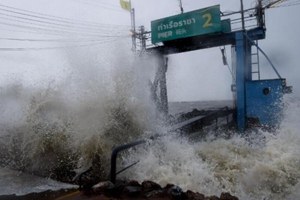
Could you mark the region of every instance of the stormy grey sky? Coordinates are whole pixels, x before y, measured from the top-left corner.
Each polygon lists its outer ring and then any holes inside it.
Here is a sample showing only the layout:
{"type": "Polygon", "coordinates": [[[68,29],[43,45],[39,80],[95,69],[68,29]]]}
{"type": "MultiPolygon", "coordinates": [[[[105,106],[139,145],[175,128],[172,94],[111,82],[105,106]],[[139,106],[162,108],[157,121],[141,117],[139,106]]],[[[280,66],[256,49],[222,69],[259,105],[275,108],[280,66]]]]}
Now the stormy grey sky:
{"type": "MultiPolygon", "coordinates": [[[[113,35],[126,36],[130,27],[130,17],[128,12],[121,10],[118,0],[25,0],[1,0],[0,13],[0,38],[26,38],[43,40],[52,39],[70,39],[71,37],[41,34],[36,34],[37,30],[8,25],[12,24],[26,26],[33,26],[34,20],[24,24],[24,19],[12,17],[19,14],[14,12],[25,12],[7,8],[2,5],[29,11],[66,18],[94,23],[104,23],[112,26],[104,26],[105,32],[113,35]]],[[[230,91],[231,75],[227,67],[223,65],[219,48],[204,50],[170,56],[170,60],[168,72],[168,92],[170,101],[189,101],[223,99],[229,99],[233,97],[230,91]]],[[[267,38],[259,43],[261,47],[273,61],[282,77],[286,78],[288,85],[294,86],[294,95],[300,95],[300,79],[296,76],[300,74],[299,38],[300,32],[300,15],[299,6],[283,7],[266,10],[267,38]]],[[[27,82],[41,80],[50,80],[59,77],[64,78],[63,72],[67,69],[63,67],[65,63],[65,55],[58,50],[42,50],[38,51],[0,51],[1,66],[0,71],[0,84],[17,81],[22,82],[27,82]]],[[[136,26],[144,25],[150,31],[150,21],[179,13],[178,0],[132,0],[132,5],[136,11],[136,26]]],[[[240,1],[218,0],[203,1],[195,0],[182,0],[185,12],[213,5],[220,4],[222,11],[235,11],[240,9],[240,1]]],[[[14,41],[0,39],[1,48],[41,48],[57,46],[63,46],[48,42],[14,41]]],[[[261,78],[276,78],[268,63],[262,58],[261,67],[261,78]]],[[[245,8],[248,8],[256,3],[252,0],[244,0],[245,8]]],[[[227,57],[230,58],[230,46],[227,46],[227,57]]],[[[101,42],[109,41],[106,37],[101,42]]],[[[21,16],[25,19],[30,16],[21,16]]],[[[130,38],[126,37],[128,41],[130,44],[130,38]]],[[[79,29],[73,32],[81,32],[79,29]]],[[[79,44],[90,44],[90,42],[79,44]]],[[[89,33],[87,29],[85,33],[89,33]]],[[[101,48],[101,44],[97,48],[101,48]]]]}

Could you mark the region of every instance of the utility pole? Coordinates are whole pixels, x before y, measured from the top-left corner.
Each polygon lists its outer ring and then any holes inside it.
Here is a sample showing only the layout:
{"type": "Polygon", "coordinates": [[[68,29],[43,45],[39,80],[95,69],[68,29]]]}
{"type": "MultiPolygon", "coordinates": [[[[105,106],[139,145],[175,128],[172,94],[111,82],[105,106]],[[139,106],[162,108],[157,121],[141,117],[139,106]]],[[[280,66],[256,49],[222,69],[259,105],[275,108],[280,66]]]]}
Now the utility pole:
{"type": "Polygon", "coordinates": [[[179,0],[179,5],[181,13],[181,15],[184,11],[182,5],[182,0],[179,0]]]}
{"type": "MultiPolygon", "coordinates": [[[[132,51],[136,51],[136,37],[135,33],[136,35],[135,22],[135,12],[134,8],[131,8],[130,10],[131,20],[131,24],[132,40],[132,51]]],[[[129,1],[130,3],[130,8],[131,6],[131,1],[129,1]]]]}
{"type": "Polygon", "coordinates": [[[130,12],[131,12],[131,29],[133,33],[132,34],[132,51],[136,51],[136,36],[135,21],[135,11],[133,7],[130,12]]]}
{"type": "Polygon", "coordinates": [[[259,27],[264,28],[265,28],[264,19],[264,13],[262,5],[262,0],[258,0],[258,4],[256,10],[258,25],[259,27]]]}
{"type": "Polygon", "coordinates": [[[241,14],[242,22],[242,26],[243,32],[245,30],[245,26],[244,15],[244,11],[243,0],[240,0],[241,4],[241,14]]]}
{"type": "Polygon", "coordinates": [[[141,47],[141,51],[147,50],[146,49],[146,39],[147,39],[144,35],[146,34],[144,26],[141,26],[140,29],[140,37],[141,47]]]}

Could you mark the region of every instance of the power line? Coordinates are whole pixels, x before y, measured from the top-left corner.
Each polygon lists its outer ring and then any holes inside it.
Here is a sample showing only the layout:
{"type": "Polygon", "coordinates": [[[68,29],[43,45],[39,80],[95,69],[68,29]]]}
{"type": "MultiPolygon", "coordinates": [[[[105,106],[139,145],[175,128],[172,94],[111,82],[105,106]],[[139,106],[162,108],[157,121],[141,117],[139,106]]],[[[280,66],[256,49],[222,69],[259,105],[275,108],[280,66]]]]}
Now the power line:
{"type": "Polygon", "coordinates": [[[43,14],[36,12],[26,10],[12,7],[0,4],[0,7],[8,8],[9,9],[5,9],[1,8],[1,10],[8,12],[12,12],[11,13],[23,15],[31,17],[43,19],[53,21],[65,23],[70,24],[76,24],[79,26],[89,26],[87,27],[96,26],[100,26],[119,27],[131,27],[127,25],[117,25],[101,23],[88,22],[79,20],[75,20],[67,18],[55,16],[51,15],[43,14]],[[32,13],[30,14],[25,14],[27,13],[32,13]],[[7,10],[10,9],[12,10],[7,10]],[[21,11],[23,12],[18,12],[21,11]],[[16,10],[18,11],[15,11],[16,10]],[[38,16],[39,15],[41,16],[38,16]]]}
{"type": "MultiPolygon", "coordinates": [[[[28,31],[16,30],[1,28],[2,31],[17,32],[28,33],[39,34],[48,35],[63,36],[71,36],[69,35],[64,35],[52,33],[46,32],[36,32],[28,31]]],[[[78,38],[86,38],[84,37],[79,37],[75,35],[72,35],[73,38],[74,36],[78,38]]],[[[1,25],[1,21],[0,23],[1,25]]]]}
{"type": "Polygon", "coordinates": [[[66,18],[57,17],[52,15],[47,15],[39,13],[16,8],[0,4],[0,9],[2,12],[0,14],[5,16],[9,18],[2,17],[2,19],[17,22],[17,24],[7,23],[0,20],[0,24],[24,29],[31,30],[31,31],[10,30],[8,31],[21,32],[40,34],[44,34],[60,36],[65,36],[80,37],[84,36],[91,37],[107,37],[112,36],[116,34],[121,34],[130,26],[116,25],[97,23],[89,23],[82,21],[76,21],[66,18]],[[14,18],[20,19],[21,20],[12,19],[14,18]],[[37,23],[31,23],[35,21],[37,23]],[[6,11],[7,13],[2,13],[6,11]],[[13,13],[13,15],[8,13],[13,13]]]}
{"type": "Polygon", "coordinates": [[[98,4],[89,3],[78,0],[72,0],[70,1],[78,2],[83,4],[90,5],[102,8],[106,9],[120,12],[125,13],[124,11],[120,9],[116,9],[107,7],[101,6],[98,4]]]}
{"type": "MultiPolygon", "coordinates": [[[[1,28],[1,31],[17,32],[27,33],[38,34],[48,35],[63,36],[68,36],[68,37],[71,35],[65,35],[53,34],[46,32],[36,32],[28,31],[16,30],[1,28]]],[[[99,37],[85,37],[73,35],[71,36],[74,37],[78,39],[96,39],[99,37]]],[[[113,36],[103,36],[103,35],[100,37],[115,37],[113,36]]]]}
{"type": "MultiPolygon", "coordinates": [[[[86,27],[92,27],[90,26],[78,24],[75,23],[62,20],[50,19],[46,17],[42,17],[34,15],[22,13],[18,12],[5,9],[0,8],[0,10],[7,12],[16,14],[28,17],[31,17],[41,19],[52,21],[55,21],[60,23],[64,23],[65,25],[68,24],[68,25],[72,24],[74,27],[74,25],[86,27]]],[[[105,26],[102,27],[107,27],[107,26],[111,28],[115,28],[119,26],[112,25],[112,26],[105,25],[105,26]]],[[[99,28],[99,26],[96,27],[99,28]]]]}
{"type": "Polygon", "coordinates": [[[287,0],[283,2],[283,3],[276,6],[274,8],[284,7],[288,7],[293,6],[300,5],[300,0],[287,0]]]}
{"type": "Polygon", "coordinates": [[[114,7],[119,8],[120,8],[120,5],[116,6],[118,5],[109,4],[109,3],[97,0],[88,0],[98,4],[102,4],[114,7]]]}
{"type": "Polygon", "coordinates": [[[37,28],[28,26],[20,25],[16,24],[12,24],[8,23],[0,22],[0,24],[4,25],[9,26],[20,28],[31,30],[38,31],[42,31],[47,34],[52,35],[66,36],[70,36],[70,34],[66,34],[68,35],[61,33],[56,33],[48,29],[37,28]]]}
{"type": "Polygon", "coordinates": [[[91,46],[98,45],[111,42],[115,42],[121,39],[124,39],[124,36],[123,38],[119,38],[115,40],[107,41],[99,43],[95,43],[82,45],[64,46],[56,47],[48,47],[32,48],[0,48],[0,51],[34,51],[47,50],[64,49],[72,48],[85,47],[91,46]]]}
{"type": "MultiPolygon", "coordinates": [[[[60,22],[58,23],[46,21],[34,18],[35,19],[33,19],[26,17],[18,16],[14,15],[6,14],[0,12],[0,16],[1,15],[9,17],[21,19],[27,21],[32,21],[44,24],[48,24],[56,26],[59,26],[61,28],[66,29],[66,27],[68,27],[72,29],[81,30],[81,31],[84,30],[84,31],[87,30],[98,31],[101,30],[102,32],[105,27],[83,27],[77,27],[73,25],[67,24],[60,24],[60,22]]],[[[23,21],[19,21],[17,22],[22,22],[23,24],[23,21]]],[[[111,26],[110,29],[112,29],[111,26]]],[[[15,19],[14,21],[16,21],[15,19]]]]}
{"type": "Polygon", "coordinates": [[[263,2],[263,6],[268,9],[270,8],[274,8],[285,7],[299,5],[300,3],[300,1],[298,0],[264,0],[263,2]]]}
{"type": "Polygon", "coordinates": [[[41,28],[29,26],[22,25],[16,24],[7,23],[3,22],[0,22],[0,24],[6,25],[9,26],[21,28],[26,29],[38,31],[45,31],[49,34],[52,34],[64,36],[73,36],[74,34],[78,36],[78,35],[91,36],[98,37],[102,35],[98,34],[94,34],[80,33],[76,32],[62,31],[50,29],[41,28]]]}
{"type": "Polygon", "coordinates": [[[28,33],[41,34],[45,34],[43,33],[36,32],[26,31],[18,30],[6,29],[1,27],[1,31],[5,30],[3,31],[15,32],[19,32],[28,33]]]}
{"type": "MultiPolygon", "coordinates": [[[[55,29],[59,29],[58,32],[62,32],[60,30],[62,29],[72,33],[80,34],[84,33],[83,34],[94,35],[96,34],[99,35],[99,33],[103,33],[104,30],[102,29],[96,30],[90,31],[92,30],[86,30],[81,28],[73,27],[68,26],[68,28],[61,24],[49,23],[44,21],[38,20],[34,20],[27,18],[26,18],[0,13],[0,15],[2,15],[10,17],[14,17],[22,20],[11,19],[11,18],[0,17],[0,19],[4,19],[7,20],[21,23],[26,24],[28,24],[40,27],[54,28],[54,32],[55,31],[58,31],[56,30],[55,29]],[[38,22],[38,23],[27,22],[27,21],[31,21],[38,22]],[[21,21],[24,20],[26,21],[21,21]],[[75,30],[70,30],[73,29],[75,30]],[[57,27],[58,26],[60,27],[57,27]]],[[[108,32],[106,33],[112,34],[113,31],[111,30],[107,30],[108,32]]]]}
{"type": "Polygon", "coordinates": [[[289,7],[299,5],[300,5],[300,2],[297,3],[289,4],[277,6],[273,8],[289,7]]]}
{"type": "Polygon", "coordinates": [[[0,19],[9,20],[9,21],[13,21],[24,24],[30,24],[35,26],[23,26],[19,24],[15,24],[3,23],[2,21],[2,24],[10,26],[14,26],[20,28],[30,28],[36,30],[40,30],[54,32],[61,34],[62,33],[69,33],[82,34],[94,36],[105,35],[103,34],[110,35],[117,33],[123,33],[125,29],[121,28],[110,30],[111,29],[106,29],[106,30],[99,27],[96,29],[85,30],[85,28],[73,27],[73,26],[55,23],[39,20],[23,17],[12,15],[0,13],[0,15],[3,15],[11,18],[8,18],[0,17],[0,19]],[[50,29],[44,29],[39,27],[43,27],[52,28],[50,29]],[[17,18],[22,20],[10,19],[13,18],[17,18]],[[33,21],[38,23],[36,23],[28,22],[29,21],[33,21]],[[60,31],[63,29],[65,31],[60,31]],[[68,27],[70,28],[65,28],[68,27]],[[60,30],[55,30],[58,29],[60,30]],[[70,30],[73,29],[75,30],[70,30]]]}
{"type": "Polygon", "coordinates": [[[101,41],[105,39],[112,38],[116,38],[123,37],[125,36],[108,36],[106,37],[102,37],[97,39],[93,38],[89,38],[77,40],[75,39],[37,39],[21,38],[0,38],[0,40],[16,41],[29,42],[79,42],[96,41],[101,41]]]}

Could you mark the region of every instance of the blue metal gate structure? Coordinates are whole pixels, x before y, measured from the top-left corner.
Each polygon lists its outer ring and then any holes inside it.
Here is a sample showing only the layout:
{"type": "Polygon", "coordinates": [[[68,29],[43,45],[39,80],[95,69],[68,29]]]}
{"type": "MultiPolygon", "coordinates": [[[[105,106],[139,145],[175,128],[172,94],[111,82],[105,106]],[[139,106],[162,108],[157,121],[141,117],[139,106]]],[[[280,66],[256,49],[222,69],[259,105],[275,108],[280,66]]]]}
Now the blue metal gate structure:
{"type": "MultiPolygon", "coordinates": [[[[221,32],[190,37],[172,40],[163,42],[154,46],[148,46],[146,49],[147,52],[154,53],[161,58],[161,68],[163,73],[159,74],[161,80],[160,101],[160,109],[167,114],[168,110],[165,76],[167,65],[164,59],[166,55],[228,45],[232,45],[235,49],[236,61],[235,59],[236,67],[235,78],[236,82],[232,87],[232,92],[236,92],[236,122],[238,131],[243,132],[247,127],[256,126],[264,126],[275,127],[279,124],[282,111],[282,98],[284,93],[291,93],[292,87],[286,87],[286,80],[280,76],[273,64],[267,56],[254,41],[265,39],[266,35],[264,12],[264,8],[259,4],[254,8],[243,12],[253,12],[248,16],[246,15],[244,19],[225,19],[221,21],[222,25],[221,32]],[[252,62],[252,48],[253,46],[263,54],[270,63],[278,77],[277,79],[267,80],[252,80],[253,72],[252,66],[254,62],[252,62]],[[244,28],[239,28],[234,24],[242,23],[244,28]],[[247,26],[247,21],[250,24],[247,26]]],[[[221,17],[228,17],[229,14],[226,15],[221,13],[221,17]]]]}

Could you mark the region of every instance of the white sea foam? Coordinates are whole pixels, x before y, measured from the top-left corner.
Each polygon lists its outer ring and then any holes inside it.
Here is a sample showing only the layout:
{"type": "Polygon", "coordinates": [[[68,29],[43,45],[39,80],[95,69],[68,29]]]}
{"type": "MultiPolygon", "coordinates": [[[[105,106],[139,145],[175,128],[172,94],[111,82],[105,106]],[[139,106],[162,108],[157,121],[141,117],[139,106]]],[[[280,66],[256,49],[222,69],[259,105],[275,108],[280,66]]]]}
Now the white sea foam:
{"type": "Polygon", "coordinates": [[[263,199],[297,199],[300,195],[299,185],[300,175],[300,136],[299,132],[300,126],[300,100],[296,98],[287,98],[285,101],[285,117],[279,129],[274,133],[270,133],[261,131],[250,133],[252,139],[250,140],[235,134],[231,139],[216,138],[212,138],[197,142],[191,142],[185,138],[173,136],[165,137],[158,141],[153,141],[145,147],[140,148],[124,158],[124,162],[128,164],[140,159],[140,161],[134,168],[127,171],[122,177],[128,177],[141,181],[148,179],[158,182],[163,185],[169,182],[178,185],[186,190],[194,190],[209,195],[219,194],[223,191],[228,191],[242,199],[252,200],[263,199]]]}
{"type": "Polygon", "coordinates": [[[0,134],[0,166],[7,167],[18,170],[58,179],[62,178],[57,175],[71,170],[75,168],[84,168],[91,164],[95,165],[95,169],[100,177],[106,177],[109,170],[109,158],[112,148],[117,144],[136,139],[145,131],[154,131],[159,124],[156,121],[154,105],[150,101],[149,81],[153,68],[138,56],[129,51],[130,47],[121,42],[118,46],[110,47],[106,49],[85,49],[87,52],[65,52],[67,58],[63,66],[64,80],[54,80],[47,83],[39,82],[25,83],[19,80],[12,84],[0,87],[0,101],[1,105],[0,122],[1,127],[0,134]]]}

